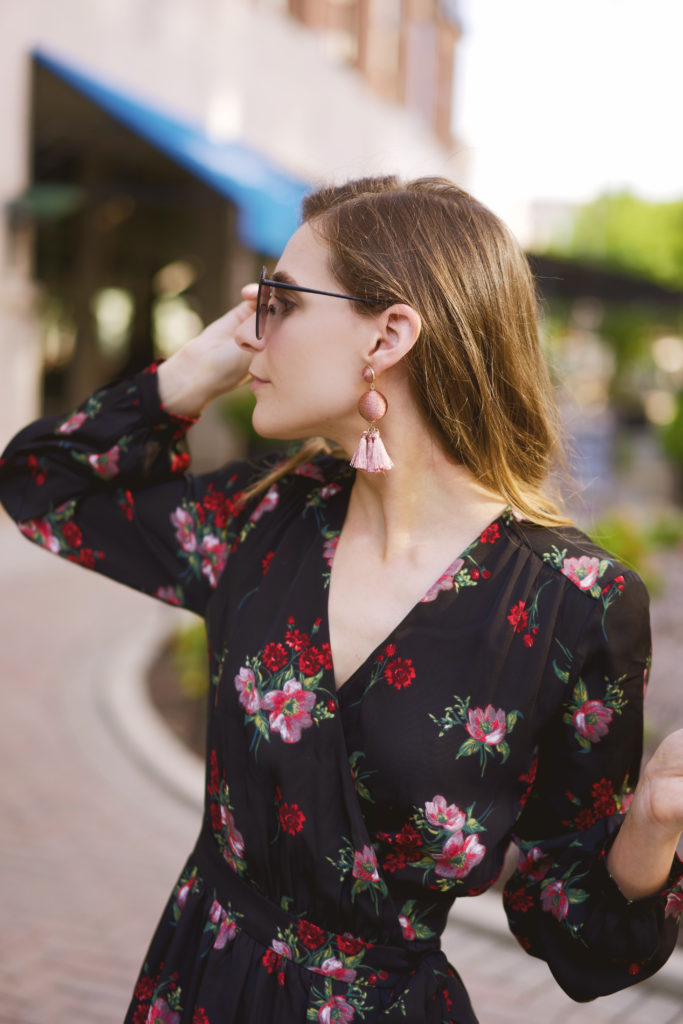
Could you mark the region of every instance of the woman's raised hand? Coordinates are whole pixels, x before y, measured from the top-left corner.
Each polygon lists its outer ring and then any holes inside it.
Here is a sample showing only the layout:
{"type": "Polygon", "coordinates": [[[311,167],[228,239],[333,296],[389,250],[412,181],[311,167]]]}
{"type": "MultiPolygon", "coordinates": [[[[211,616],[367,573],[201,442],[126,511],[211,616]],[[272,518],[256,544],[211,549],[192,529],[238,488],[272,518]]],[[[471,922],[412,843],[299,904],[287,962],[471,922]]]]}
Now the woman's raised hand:
{"type": "Polygon", "coordinates": [[[242,301],[217,320],[208,325],[198,336],[192,339],[158,367],[158,377],[160,398],[166,410],[171,414],[188,417],[196,417],[210,401],[219,395],[230,391],[246,380],[252,353],[238,345],[234,337],[237,330],[256,310],[257,284],[249,284],[242,289],[242,301]]]}
{"type": "Polygon", "coordinates": [[[607,864],[610,873],[625,896],[634,899],[655,893],[663,886],[668,876],[674,852],[683,828],[683,728],[672,733],[663,740],[644,769],[635,791],[632,804],[608,855],[607,864]]]}

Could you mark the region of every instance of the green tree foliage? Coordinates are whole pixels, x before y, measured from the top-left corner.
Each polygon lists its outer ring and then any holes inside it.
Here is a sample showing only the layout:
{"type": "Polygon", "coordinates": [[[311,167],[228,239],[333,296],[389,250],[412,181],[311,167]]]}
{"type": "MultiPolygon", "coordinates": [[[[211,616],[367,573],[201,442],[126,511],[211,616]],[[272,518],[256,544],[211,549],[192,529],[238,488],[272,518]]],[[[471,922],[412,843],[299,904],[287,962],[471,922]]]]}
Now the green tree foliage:
{"type": "Polygon", "coordinates": [[[627,192],[604,195],[577,210],[569,243],[555,249],[562,249],[563,254],[629,271],[672,288],[683,288],[683,199],[664,203],[647,201],[627,192]]]}

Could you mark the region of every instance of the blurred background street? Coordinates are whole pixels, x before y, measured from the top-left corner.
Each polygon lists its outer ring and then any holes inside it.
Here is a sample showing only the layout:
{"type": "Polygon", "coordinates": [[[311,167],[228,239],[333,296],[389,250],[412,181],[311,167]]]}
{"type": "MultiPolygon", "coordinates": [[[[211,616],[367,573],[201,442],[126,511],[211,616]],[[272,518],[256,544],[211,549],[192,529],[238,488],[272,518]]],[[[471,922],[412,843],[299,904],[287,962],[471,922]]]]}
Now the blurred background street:
{"type": "MultiPolygon", "coordinates": [[[[0,0],[1,151],[0,156],[0,450],[20,426],[43,413],[66,413],[102,384],[170,354],[235,301],[241,285],[275,263],[297,221],[297,207],[306,190],[322,181],[381,173],[448,176],[491,206],[517,232],[537,276],[544,340],[571,445],[569,505],[577,523],[643,574],[652,592],[655,650],[647,722],[648,751],[670,729],[683,726],[679,682],[683,651],[683,201],[678,101],[683,10],[668,0],[575,0],[570,12],[539,0],[160,0],[0,0]]],[[[120,1022],[150,934],[198,827],[201,766],[175,741],[146,698],[147,668],[169,636],[178,653],[175,670],[186,704],[202,703],[202,637],[184,616],[33,549],[0,513],[0,678],[3,684],[0,723],[0,1024],[120,1022]]],[[[679,957],[658,979],[587,1007],[569,1003],[542,965],[524,956],[507,936],[496,895],[455,911],[446,939],[449,954],[466,981],[483,1024],[683,1024],[683,969],[679,957]]],[[[212,404],[189,436],[194,467],[200,470],[263,446],[250,427],[251,395],[239,392],[212,404]]]]}

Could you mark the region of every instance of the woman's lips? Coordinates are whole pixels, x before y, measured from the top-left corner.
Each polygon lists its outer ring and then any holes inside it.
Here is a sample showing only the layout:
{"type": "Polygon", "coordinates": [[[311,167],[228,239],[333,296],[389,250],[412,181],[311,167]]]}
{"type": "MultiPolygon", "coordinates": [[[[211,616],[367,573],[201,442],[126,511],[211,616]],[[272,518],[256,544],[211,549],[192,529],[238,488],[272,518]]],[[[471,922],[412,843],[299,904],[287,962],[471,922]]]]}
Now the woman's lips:
{"type": "Polygon", "coordinates": [[[263,386],[269,382],[256,376],[252,374],[251,380],[250,384],[252,391],[255,391],[263,386]]]}

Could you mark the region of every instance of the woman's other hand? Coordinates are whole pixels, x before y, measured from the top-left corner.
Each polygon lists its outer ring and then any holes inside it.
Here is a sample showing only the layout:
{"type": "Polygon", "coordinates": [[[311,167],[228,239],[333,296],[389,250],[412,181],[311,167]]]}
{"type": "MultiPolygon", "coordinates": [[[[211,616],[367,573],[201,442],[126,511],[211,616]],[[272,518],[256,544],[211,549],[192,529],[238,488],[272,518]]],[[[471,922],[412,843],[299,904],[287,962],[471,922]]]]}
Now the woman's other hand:
{"type": "Polygon", "coordinates": [[[608,870],[624,895],[631,900],[655,893],[666,883],[674,853],[683,829],[683,728],[667,736],[661,743],[644,769],[629,810],[607,858],[608,870]]]}
{"type": "Polygon", "coordinates": [[[235,332],[255,311],[258,285],[250,284],[242,288],[242,301],[217,320],[208,325],[199,335],[188,342],[172,356],[158,367],[159,395],[166,411],[174,415],[192,418],[197,416],[212,399],[237,387],[247,379],[252,353],[239,347],[234,338],[235,332]]]}

